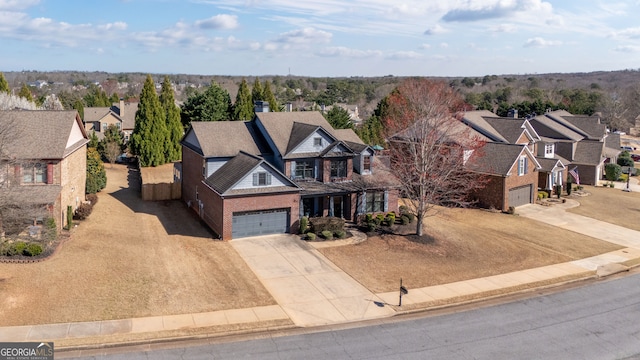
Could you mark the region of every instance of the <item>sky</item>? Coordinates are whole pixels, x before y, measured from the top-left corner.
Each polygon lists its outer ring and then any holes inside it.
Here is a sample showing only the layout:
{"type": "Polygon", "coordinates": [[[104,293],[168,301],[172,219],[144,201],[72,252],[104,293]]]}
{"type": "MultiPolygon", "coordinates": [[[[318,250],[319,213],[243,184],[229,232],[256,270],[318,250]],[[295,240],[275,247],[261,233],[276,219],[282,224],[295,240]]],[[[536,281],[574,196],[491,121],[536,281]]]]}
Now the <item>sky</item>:
{"type": "Polygon", "coordinates": [[[0,71],[56,71],[61,70],[216,75],[293,75],[319,77],[366,76],[473,76],[517,74],[567,73],[635,69],[640,68],[640,0],[567,0],[561,1],[525,0],[0,0],[0,71]]]}

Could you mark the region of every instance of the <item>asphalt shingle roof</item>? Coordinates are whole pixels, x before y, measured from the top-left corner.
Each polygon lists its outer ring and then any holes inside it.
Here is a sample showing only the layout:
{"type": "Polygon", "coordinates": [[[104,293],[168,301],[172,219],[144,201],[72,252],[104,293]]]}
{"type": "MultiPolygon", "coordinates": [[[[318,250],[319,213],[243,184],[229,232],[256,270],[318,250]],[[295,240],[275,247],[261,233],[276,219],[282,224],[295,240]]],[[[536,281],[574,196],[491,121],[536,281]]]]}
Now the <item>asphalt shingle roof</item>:
{"type": "Polygon", "coordinates": [[[542,137],[553,139],[565,139],[575,141],[580,141],[585,137],[552,119],[544,115],[536,116],[536,117],[529,120],[530,123],[538,134],[542,137]]]}
{"type": "MultiPolygon", "coordinates": [[[[192,132],[197,138],[201,148],[193,150],[199,150],[204,157],[232,157],[237,155],[241,151],[255,155],[261,155],[262,152],[257,145],[261,142],[254,137],[258,136],[254,131],[251,122],[235,121],[214,121],[210,122],[191,122],[191,128],[188,133],[192,132]]],[[[183,144],[190,145],[183,140],[183,144]]]]}
{"type": "Polygon", "coordinates": [[[223,194],[229,190],[235,184],[247,175],[252,170],[265,160],[258,157],[250,155],[244,152],[240,152],[206,179],[205,182],[217,192],[223,194]]]}
{"type": "Polygon", "coordinates": [[[17,110],[9,110],[0,112],[0,126],[8,126],[14,134],[14,138],[11,142],[8,149],[9,155],[18,159],[62,159],[70,152],[74,151],[88,142],[82,124],[77,123],[83,134],[83,138],[74,144],[67,146],[74,125],[77,121],[77,111],[17,110]]]}
{"type": "Polygon", "coordinates": [[[300,112],[260,112],[256,113],[256,118],[263,126],[267,134],[271,139],[276,147],[281,156],[285,156],[289,149],[290,139],[293,135],[292,131],[294,127],[294,123],[300,123],[317,126],[322,128],[333,137],[337,139],[336,133],[332,127],[325,119],[320,112],[309,111],[309,112],[302,111],[300,112]]]}
{"type": "Polygon", "coordinates": [[[515,144],[521,136],[525,131],[524,124],[525,120],[523,119],[512,118],[492,117],[484,117],[484,120],[498,133],[505,139],[508,143],[515,144]]]}
{"type": "Polygon", "coordinates": [[[506,175],[522,153],[525,147],[524,145],[487,142],[479,151],[480,156],[473,156],[470,160],[469,166],[472,170],[490,174],[501,175],[506,175]]]}
{"type": "Polygon", "coordinates": [[[604,160],[603,155],[604,146],[604,142],[585,140],[577,142],[576,147],[575,156],[573,162],[574,164],[591,165],[598,165],[604,160]]]}

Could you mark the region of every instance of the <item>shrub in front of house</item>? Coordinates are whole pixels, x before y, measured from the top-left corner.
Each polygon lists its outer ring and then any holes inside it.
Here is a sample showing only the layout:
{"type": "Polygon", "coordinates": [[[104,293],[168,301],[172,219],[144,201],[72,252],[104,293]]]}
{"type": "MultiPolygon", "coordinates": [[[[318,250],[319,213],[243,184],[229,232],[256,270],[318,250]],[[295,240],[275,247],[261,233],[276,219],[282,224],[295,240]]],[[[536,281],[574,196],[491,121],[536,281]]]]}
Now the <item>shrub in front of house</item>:
{"type": "Polygon", "coordinates": [[[393,212],[389,212],[386,216],[385,220],[388,226],[395,224],[396,216],[397,215],[393,212]]]}
{"type": "Polygon", "coordinates": [[[95,205],[97,203],[98,199],[98,198],[97,194],[93,193],[86,195],[86,200],[90,202],[91,202],[92,205],[95,205]]]}
{"type": "Polygon", "coordinates": [[[622,173],[622,169],[620,165],[612,163],[609,163],[605,165],[605,176],[608,181],[617,181],[620,177],[622,173]]]}
{"type": "Polygon", "coordinates": [[[310,241],[315,241],[316,239],[316,235],[317,234],[310,232],[306,234],[307,239],[310,241]]]}
{"type": "Polygon", "coordinates": [[[23,255],[28,256],[35,256],[40,255],[43,251],[43,249],[41,245],[37,243],[31,243],[27,245],[23,251],[23,255]]]}
{"type": "Polygon", "coordinates": [[[375,232],[377,229],[378,225],[372,220],[366,224],[367,232],[372,233],[370,232],[375,232]]]}
{"type": "Polygon", "coordinates": [[[300,234],[305,234],[308,228],[308,218],[305,216],[300,219],[300,234]]]}
{"type": "Polygon", "coordinates": [[[324,231],[329,231],[333,234],[336,231],[340,230],[344,230],[345,220],[341,218],[333,217],[316,217],[310,219],[311,231],[315,233],[321,233],[324,231]]]}
{"type": "Polygon", "coordinates": [[[322,237],[326,239],[327,240],[332,240],[333,238],[333,232],[328,230],[325,230],[321,232],[322,237]]]}
{"type": "Polygon", "coordinates": [[[334,233],[334,234],[336,238],[342,239],[346,237],[346,232],[343,230],[339,230],[334,233]]]}
{"type": "Polygon", "coordinates": [[[406,215],[402,215],[401,217],[401,221],[402,225],[407,225],[411,222],[408,216],[406,215]]]}
{"type": "Polygon", "coordinates": [[[74,219],[80,220],[84,220],[85,219],[91,214],[93,206],[91,203],[82,203],[76,210],[74,215],[74,219]]]}

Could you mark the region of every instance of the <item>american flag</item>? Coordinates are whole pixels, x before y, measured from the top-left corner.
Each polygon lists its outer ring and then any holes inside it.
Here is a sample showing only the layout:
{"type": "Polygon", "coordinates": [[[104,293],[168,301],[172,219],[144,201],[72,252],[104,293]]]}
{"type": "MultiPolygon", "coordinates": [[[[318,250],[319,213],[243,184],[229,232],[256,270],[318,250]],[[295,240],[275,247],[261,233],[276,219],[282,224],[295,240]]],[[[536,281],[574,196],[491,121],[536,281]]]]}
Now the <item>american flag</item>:
{"type": "Polygon", "coordinates": [[[577,185],[580,185],[580,180],[577,167],[573,168],[574,169],[569,170],[569,174],[575,179],[577,185]]]}

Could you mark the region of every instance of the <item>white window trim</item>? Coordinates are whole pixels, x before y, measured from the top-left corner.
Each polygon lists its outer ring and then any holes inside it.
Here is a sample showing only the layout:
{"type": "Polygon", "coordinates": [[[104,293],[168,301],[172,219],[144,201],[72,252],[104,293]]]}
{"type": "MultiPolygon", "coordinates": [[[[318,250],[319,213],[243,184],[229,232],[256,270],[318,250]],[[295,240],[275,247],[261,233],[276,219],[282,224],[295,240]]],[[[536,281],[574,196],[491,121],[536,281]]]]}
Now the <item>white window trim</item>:
{"type": "Polygon", "coordinates": [[[518,176],[522,176],[527,174],[527,168],[528,164],[527,157],[525,156],[521,156],[518,160],[518,176]]]}
{"type": "Polygon", "coordinates": [[[553,158],[554,154],[555,147],[553,143],[549,143],[551,144],[545,144],[544,153],[545,158],[553,158]]]}

